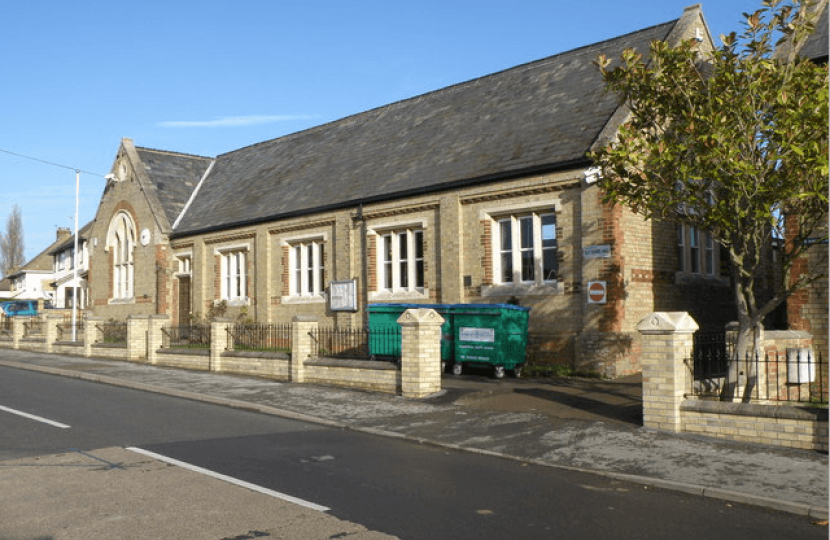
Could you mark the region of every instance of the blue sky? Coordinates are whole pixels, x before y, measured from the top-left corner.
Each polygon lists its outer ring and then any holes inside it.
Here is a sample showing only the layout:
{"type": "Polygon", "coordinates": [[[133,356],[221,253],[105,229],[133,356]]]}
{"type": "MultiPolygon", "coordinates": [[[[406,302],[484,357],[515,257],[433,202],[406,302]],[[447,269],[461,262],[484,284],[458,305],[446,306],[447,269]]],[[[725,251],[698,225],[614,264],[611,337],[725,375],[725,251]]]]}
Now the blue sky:
{"type": "MultiPolygon", "coordinates": [[[[92,220],[122,136],[132,138],[138,146],[213,156],[615,36],[678,18],[691,0],[658,0],[574,2],[556,1],[423,0],[405,3],[382,1],[209,1],[71,2],[50,0],[33,2],[4,2],[0,18],[0,203],[0,232],[14,204],[21,206],[27,260],[54,241],[56,227],[73,227],[76,167],[81,171],[80,225],[92,220]],[[62,168],[18,156],[28,156],[70,168],[62,168]]],[[[702,5],[713,36],[740,29],[741,12],[757,10],[761,0],[710,0],[702,5]]]]}

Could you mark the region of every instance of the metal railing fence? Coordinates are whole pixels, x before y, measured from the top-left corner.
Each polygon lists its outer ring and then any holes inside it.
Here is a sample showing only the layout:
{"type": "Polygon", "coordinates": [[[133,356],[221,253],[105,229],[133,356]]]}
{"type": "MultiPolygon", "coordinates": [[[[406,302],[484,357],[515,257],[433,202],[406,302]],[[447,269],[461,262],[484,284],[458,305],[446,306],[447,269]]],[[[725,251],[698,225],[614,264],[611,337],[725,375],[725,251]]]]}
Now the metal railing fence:
{"type": "Polygon", "coordinates": [[[128,322],[110,321],[96,324],[96,328],[100,333],[101,342],[109,344],[126,344],[127,342],[128,330],[127,332],[128,322]]]}
{"type": "Polygon", "coordinates": [[[24,336],[28,337],[33,336],[41,336],[44,332],[44,322],[39,319],[31,319],[24,322],[24,336]]]}
{"type": "Polygon", "coordinates": [[[184,326],[166,326],[162,327],[162,348],[208,349],[211,347],[211,329],[210,324],[191,324],[184,326]]]}
{"type": "Polygon", "coordinates": [[[74,334],[73,331],[73,324],[70,322],[57,323],[57,341],[83,341],[84,322],[79,320],[74,324],[74,334]]]}
{"type": "Polygon", "coordinates": [[[316,346],[317,357],[328,357],[366,359],[393,360],[400,358],[401,342],[401,329],[399,325],[389,325],[370,329],[366,328],[342,328],[320,327],[310,334],[316,346]]]}
{"type": "Polygon", "coordinates": [[[7,337],[11,337],[12,333],[12,318],[8,317],[2,317],[0,320],[0,335],[7,337]]]}
{"type": "Polygon", "coordinates": [[[785,352],[774,350],[761,353],[750,350],[742,360],[732,360],[734,343],[728,342],[725,333],[721,332],[721,339],[715,334],[702,333],[700,338],[695,336],[693,355],[688,363],[693,375],[690,394],[701,398],[736,399],[756,403],[776,403],[785,402],[828,406],[828,367],[825,360],[811,349],[789,349],[785,352]]]}
{"type": "Polygon", "coordinates": [[[227,329],[235,350],[289,352],[291,351],[291,324],[253,324],[236,324],[227,329]]]}

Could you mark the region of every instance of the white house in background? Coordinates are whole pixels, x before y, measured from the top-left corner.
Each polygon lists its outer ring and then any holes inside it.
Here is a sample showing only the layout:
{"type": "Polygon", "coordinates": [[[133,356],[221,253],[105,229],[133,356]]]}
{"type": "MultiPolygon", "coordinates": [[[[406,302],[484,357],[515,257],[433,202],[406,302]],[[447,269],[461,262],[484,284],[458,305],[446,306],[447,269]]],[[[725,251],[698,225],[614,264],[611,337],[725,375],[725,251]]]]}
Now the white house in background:
{"type": "Polygon", "coordinates": [[[25,269],[15,273],[10,276],[11,288],[11,293],[10,298],[14,300],[53,300],[54,293],[51,289],[50,283],[53,275],[52,271],[25,269]]]}
{"type": "Polygon", "coordinates": [[[4,298],[19,300],[42,300],[50,302],[54,300],[54,266],[51,252],[71,237],[71,231],[67,228],[57,228],[56,241],[27,262],[18,270],[8,275],[3,279],[9,283],[9,290],[3,293],[4,298]]]}
{"type": "Polygon", "coordinates": [[[78,232],[78,255],[75,257],[75,236],[71,235],[60,243],[50,251],[53,259],[53,266],[51,286],[54,290],[53,307],[58,308],[73,308],[73,298],[79,298],[78,307],[82,309],[87,306],[88,290],[87,279],[89,266],[88,234],[93,222],[89,222],[78,232]],[[77,263],[77,275],[74,267],[77,263]]]}

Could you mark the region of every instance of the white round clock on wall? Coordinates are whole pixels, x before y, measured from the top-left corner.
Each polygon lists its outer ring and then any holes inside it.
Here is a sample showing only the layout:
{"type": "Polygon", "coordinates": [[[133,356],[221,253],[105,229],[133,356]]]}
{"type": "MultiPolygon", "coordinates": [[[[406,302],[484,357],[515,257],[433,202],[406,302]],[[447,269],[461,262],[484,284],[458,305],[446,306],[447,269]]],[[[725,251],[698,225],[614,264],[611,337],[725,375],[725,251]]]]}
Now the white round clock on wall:
{"type": "Polygon", "coordinates": [[[149,229],[144,228],[141,232],[140,237],[141,244],[144,246],[148,245],[151,239],[151,234],[149,230],[149,229]]]}

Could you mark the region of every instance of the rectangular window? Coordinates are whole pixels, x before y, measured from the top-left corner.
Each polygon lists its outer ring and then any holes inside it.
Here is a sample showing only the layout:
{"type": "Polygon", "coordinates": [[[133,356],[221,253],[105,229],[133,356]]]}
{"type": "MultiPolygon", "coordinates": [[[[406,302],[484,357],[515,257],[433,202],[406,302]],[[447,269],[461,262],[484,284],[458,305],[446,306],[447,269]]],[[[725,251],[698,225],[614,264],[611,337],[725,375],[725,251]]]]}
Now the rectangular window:
{"type": "Polygon", "coordinates": [[[517,216],[512,216],[500,219],[496,231],[495,245],[498,246],[497,268],[493,275],[503,284],[520,282],[530,284],[556,281],[558,274],[558,249],[555,213],[533,213],[517,216]]]}
{"type": "Polygon", "coordinates": [[[190,275],[192,271],[192,259],[190,255],[186,256],[182,256],[178,257],[178,273],[183,274],[190,275]]]}
{"type": "Polygon", "coordinates": [[[705,263],[705,267],[704,269],[706,274],[710,275],[714,275],[714,243],[712,238],[707,234],[705,237],[705,253],[704,257],[705,263]]]}
{"type": "Polygon", "coordinates": [[[246,251],[233,251],[222,254],[222,285],[221,298],[227,300],[236,300],[246,298],[247,259],[247,255],[246,251]]]}
{"type": "Polygon", "coordinates": [[[700,273],[700,263],[699,256],[700,258],[699,239],[699,232],[697,228],[691,227],[689,230],[689,244],[690,248],[689,253],[689,260],[690,264],[689,271],[692,273],[700,273]]]}
{"type": "Polygon", "coordinates": [[[513,264],[512,219],[506,219],[499,222],[500,245],[501,279],[502,283],[513,283],[513,264]]]}
{"type": "Polygon", "coordinates": [[[325,285],[324,252],[324,244],[319,241],[309,241],[294,244],[289,252],[290,256],[289,265],[291,270],[290,275],[289,291],[291,296],[322,296],[325,285]]]}
{"type": "Polygon", "coordinates": [[[408,238],[408,234],[398,234],[399,246],[398,252],[399,278],[399,286],[403,289],[407,289],[409,284],[409,261],[408,238]]]}
{"type": "Polygon", "coordinates": [[[393,288],[393,244],[392,235],[385,235],[382,237],[383,269],[384,278],[383,279],[384,288],[390,290],[393,288]]]}
{"type": "Polygon", "coordinates": [[[535,282],[535,277],[534,236],[533,217],[528,216],[519,219],[520,229],[520,241],[521,277],[521,282],[535,282]]]}
{"type": "Polygon", "coordinates": [[[415,288],[423,288],[424,286],[425,265],[424,260],[423,235],[423,231],[415,231],[413,235],[415,246],[415,258],[414,262],[415,266],[415,288]]]}
{"type": "Polygon", "coordinates": [[[678,241],[677,245],[679,270],[684,273],[708,275],[717,275],[717,254],[714,239],[707,233],[697,228],[683,225],[677,226],[678,234],[678,241]]]}
{"type": "Polygon", "coordinates": [[[558,273],[558,266],[556,228],[556,220],[554,214],[546,214],[541,216],[542,246],[543,272],[543,280],[548,281],[556,280],[558,273]]]}
{"type": "Polygon", "coordinates": [[[385,234],[380,237],[380,252],[381,256],[378,267],[379,277],[378,281],[386,291],[409,291],[423,289],[425,282],[424,241],[423,231],[407,229],[385,234]]]}

